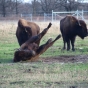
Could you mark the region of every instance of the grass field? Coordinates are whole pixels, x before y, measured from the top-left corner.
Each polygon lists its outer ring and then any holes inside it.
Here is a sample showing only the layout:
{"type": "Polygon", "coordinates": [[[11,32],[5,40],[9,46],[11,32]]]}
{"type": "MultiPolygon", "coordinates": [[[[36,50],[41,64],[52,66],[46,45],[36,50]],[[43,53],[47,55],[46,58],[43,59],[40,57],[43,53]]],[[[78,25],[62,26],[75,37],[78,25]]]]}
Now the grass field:
{"type": "MultiPolygon", "coordinates": [[[[39,61],[33,62],[24,62],[14,63],[12,62],[15,50],[19,48],[19,47],[15,34],[16,29],[17,25],[17,22],[15,21],[10,22],[12,21],[7,22],[3,21],[1,22],[0,23],[0,88],[88,88],[88,62],[84,63],[57,63],[59,62],[51,63],[46,63],[41,61],[41,58],[39,61]]],[[[61,38],[57,41],[56,41],[54,45],[48,49],[45,53],[40,56],[42,59],[42,57],[44,58],[60,56],[65,55],[71,56],[72,55],[87,55],[88,53],[88,37],[87,37],[83,40],[78,37],[76,39],[75,46],[76,50],[77,51],[73,52],[71,50],[67,52],[66,50],[62,51],[63,43],[62,38],[61,38]]],[[[49,38],[53,38],[54,39],[59,33],[60,35],[59,26],[59,22],[55,22],[57,23],[52,23],[52,27],[50,28],[48,32],[43,38],[41,42],[41,44],[44,44],[49,38]]],[[[35,22],[41,27],[41,31],[45,28],[46,28],[49,22],[35,22]]]]}

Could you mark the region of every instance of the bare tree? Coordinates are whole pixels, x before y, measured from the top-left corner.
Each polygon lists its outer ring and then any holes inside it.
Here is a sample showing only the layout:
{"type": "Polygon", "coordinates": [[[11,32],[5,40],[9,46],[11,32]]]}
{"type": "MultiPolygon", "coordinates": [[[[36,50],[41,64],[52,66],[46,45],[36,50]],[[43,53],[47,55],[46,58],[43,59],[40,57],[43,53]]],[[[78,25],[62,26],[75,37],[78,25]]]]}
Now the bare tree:
{"type": "Polygon", "coordinates": [[[28,3],[21,3],[18,7],[18,9],[19,7],[18,12],[22,14],[22,13],[25,14],[31,14],[32,12],[32,4],[28,3]]]}
{"type": "Polygon", "coordinates": [[[16,1],[16,14],[18,14],[18,4],[17,0],[16,1]]]}
{"type": "Polygon", "coordinates": [[[33,0],[32,3],[32,12],[34,15],[40,11],[41,11],[40,2],[37,0],[33,0]]]}
{"type": "Polygon", "coordinates": [[[79,1],[81,0],[32,0],[30,4],[30,1],[26,3],[23,2],[23,0],[0,0],[0,13],[1,13],[3,17],[7,16],[7,14],[11,14],[12,13],[16,14],[21,13],[33,13],[35,15],[39,14],[37,13],[41,14],[45,12],[46,13],[51,13],[52,10],[57,11],[64,11],[62,10],[70,11],[79,9],[82,10],[80,9],[85,9],[85,11],[88,7],[87,8],[87,3],[80,3],[84,1],[84,0],[79,1]]]}
{"type": "Polygon", "coordinates": [[[18,11],[19,7],[18,9],[19,4],[21,4],[23,0],[15,0],[15,4],[16,14],[18,14],[18,11]]]}
{"type": "Polygon", "coordinates": [[[39,0],[41,4],[42,10],[47,13],[48,11],[48,13],[52,11],[50,10],[58,10],[62,8],[62,10],[70,11],[74,10],[78,10],[77,9],[80,4],[81,3],[75,0],[39,0]]]}
{"type": "Polygon", "coordinates": [[[81,3],[75,0],[58,0],[60,1],[60,5],[63,7],[65,7],[63,8],[67,11],[77,10],[77,9],[80,4],[81,3]]]}
{"type": "Polygon", "coordinates": [[[16,1],[12,0],[0,0],[0,11],[2,14],[4,18],[8,12],[9,14],[11,12],[12,13],[15,8],[16,10],[15,11],[17,15],[18,11],[18,6],[21,2],[23,0],[14,0],[16,1]]]}
{"type": "Polygon", "coordinates": [[[41,6],[43,11],[47,13],[49,13],[53,10],[57,9],[59,6],[58,2],[59,4],[59,0],[40,0],[41,6]]]}
{"type": "Polygon", "coordinates": [[[3,16],[4,18],[6,15],[6,8],[10,5],[10,1],[12,0],[1,0],[0,3],[0,9],[3,16]]]}

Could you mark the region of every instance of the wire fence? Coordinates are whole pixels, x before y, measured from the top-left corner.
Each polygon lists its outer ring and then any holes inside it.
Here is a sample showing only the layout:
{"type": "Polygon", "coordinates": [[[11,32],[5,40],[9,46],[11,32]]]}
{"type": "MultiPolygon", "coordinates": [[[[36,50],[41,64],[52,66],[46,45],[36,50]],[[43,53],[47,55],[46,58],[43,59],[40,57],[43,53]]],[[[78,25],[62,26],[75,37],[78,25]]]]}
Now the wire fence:
{"type": "Polygon", "coordinates": [[[1,13],[0,16],[0,20],[3,20],[5,19],[8,20],[6,19],[11,20],[18,20],[20,18],[24,18],[31,21],[53,21],[51,22],[60,20],[67,15],[71,15],[77,17],[78,19],[87,20],[88,20],[88,11],[80,10],[72,11],[68,12],[64,11],[60,12],[56,12],[52,10],[52,12],[51,13],[47,13],[37,14],[37,12],[34,16],[32,13],[28,14],[30,13],[20,14],[15,15],[17,14],[12,14],[10,13],[5,16],[7,17],[3,17],[1,13]]]}

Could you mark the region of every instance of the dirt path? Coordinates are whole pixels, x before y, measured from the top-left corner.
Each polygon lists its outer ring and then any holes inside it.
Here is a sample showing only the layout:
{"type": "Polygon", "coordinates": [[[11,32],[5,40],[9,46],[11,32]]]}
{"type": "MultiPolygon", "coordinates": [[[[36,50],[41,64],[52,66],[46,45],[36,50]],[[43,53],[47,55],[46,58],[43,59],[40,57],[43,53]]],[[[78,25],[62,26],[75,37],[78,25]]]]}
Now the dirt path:
{"type": "Polygon", "coordinates": [[[67,62],[75,63],[75,62],[79,63],[83,63],[88,62],[88,55],[78,55],[76,56],[63,56],[53,57],[41,58],[43,62],[49,63],[50,62],[58,62],[61,63],[59,62],[64,63],[69,63],[67,62]]]}

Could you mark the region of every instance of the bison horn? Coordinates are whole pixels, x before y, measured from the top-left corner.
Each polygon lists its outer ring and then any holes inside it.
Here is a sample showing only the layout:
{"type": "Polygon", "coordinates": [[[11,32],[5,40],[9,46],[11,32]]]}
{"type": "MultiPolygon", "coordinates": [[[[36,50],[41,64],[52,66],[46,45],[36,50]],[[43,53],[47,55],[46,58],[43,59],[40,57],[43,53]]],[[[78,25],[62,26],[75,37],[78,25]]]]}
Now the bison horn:
{"type": "Polygon", "coordinates": [[[17,51],[21,51],[20,47],[18,50],[17,48],[17,51]]]}
{"type": "Polygon", "coordinates": [[[27,33],[26,27],[25,30],[27,33]]]}
{"type": "Polygon", "coordinates": [[[79,19],[78,22],[79,26],[81,26],[80,21],[79,23],[79,19]]]}

